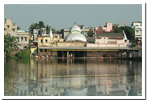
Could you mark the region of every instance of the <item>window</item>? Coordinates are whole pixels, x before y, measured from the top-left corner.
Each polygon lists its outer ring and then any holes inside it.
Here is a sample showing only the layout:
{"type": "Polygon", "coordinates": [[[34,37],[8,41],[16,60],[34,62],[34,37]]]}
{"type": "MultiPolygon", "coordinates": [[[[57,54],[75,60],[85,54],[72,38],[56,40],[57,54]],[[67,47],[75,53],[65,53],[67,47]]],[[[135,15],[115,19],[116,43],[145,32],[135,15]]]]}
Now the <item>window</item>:
{"type": "Polygon", "coordinates": [[[26,90],[24,90],[24,95],[26,95],[26,90]]]}
{"type": "Polygon", "coordinates": [[[9,28],[9,25],[6,26],[9,28]]]}
{"type": "Polygon", "coordinates": [[[109,25],[110,27],[110,24],[109,25]]]}
{"type": "Polygon", "coordinates": [[[43,43],[43,40],[41,38],[41,43],[43,43]]]}
{"type": "Polygon", "coordinates": [[[27,46],[24,46],[24,49],[27,49],[27,46]]]}
{"type": "Polygon", "coordinates": [[[13,30],[14,33],[15,31],[15,29],[11,29],[13,30]]]}
{"type": "Polygon", "coordinates": [[[42,52],[42,49],[40,49],[40,52],[42,52]]]}
{"type": "Polygon", "coordinates": [[[46,42],[47,44],[47,40],[46,38],[46,42]]]}
{"type": "Polygon", "coordinates": [[[42,92],[43,88],[42,86],[40,91],[42,92]]]}
{"type": "Polygon", "coordinates": [[[45,91],[47,92],[47,86],[45,91]]]}
{"type": "Polygon", "coordinates": [[[23,91],[21,89],[21,95],[23,95],[23,91]]]}
{"type": "Polygon", "coordinates": [[[23,41],[23,37],[21,37],[21,41],[23,41]]]}
{"type": "Polygon", "coordinates": [[[47,52],[47,49],[45,49],[45,52],[47,52]]]}
{"type": "Polygon", "coordinates": [[[25,41],[27,41],[27,37],[25,37],[25,41]]]}

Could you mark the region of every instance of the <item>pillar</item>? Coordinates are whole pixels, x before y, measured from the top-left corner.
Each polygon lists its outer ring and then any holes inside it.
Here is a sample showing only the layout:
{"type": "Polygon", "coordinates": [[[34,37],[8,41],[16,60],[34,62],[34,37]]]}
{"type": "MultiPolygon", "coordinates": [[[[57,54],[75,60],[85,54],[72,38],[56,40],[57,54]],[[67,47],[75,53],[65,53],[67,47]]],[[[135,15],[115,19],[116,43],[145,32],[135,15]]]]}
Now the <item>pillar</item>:
{"type": "Polygon", "coordinates": [[[73,59],[74,57],[74,50],[73,52],[73,59]]]}
{"type": "Polygon", "coordinates": [[[64,56],[64,52],[62,50],[62,59],[64,56]]]}
{"type": "Polygon", "coordinates": [[[69,51],[67,51],[67,58],[69,58],[69,51]]]}
{"type": "Polygon", "coordinates": [[[110,59],[111,57],[111,50],[110,52],[110,59]]]}
{"type": "Polygon", "coordinates": [[[126,51],[125,58],[127,58],[127,53],[126,51]]]}
{"type": "Polygon", "coordinates": [[[25,41],[25,37],[23,37],[23,41],[25,41]]]}
{"type": "Polygon", "coordinates": [[[135,57],[135,52],[134,50],[133,57],[135,57]]]}
{"type": "Polygon", "coordinates": [[[52,56],[52,51],[50,51],[51,53],[51,58],[52,56]]]}
{"type": "Polygon", "coordinates": [[[21,41],[21,37],[17,37],[20,39],[17,40],[21,41]]]}

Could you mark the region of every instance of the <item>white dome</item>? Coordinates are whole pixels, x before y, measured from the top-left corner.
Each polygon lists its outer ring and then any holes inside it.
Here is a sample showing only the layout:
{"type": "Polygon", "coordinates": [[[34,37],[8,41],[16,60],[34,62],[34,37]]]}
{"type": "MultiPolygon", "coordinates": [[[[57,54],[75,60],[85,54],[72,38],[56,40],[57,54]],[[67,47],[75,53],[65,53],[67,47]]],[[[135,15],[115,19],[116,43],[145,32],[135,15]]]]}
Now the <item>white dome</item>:
{"type": "Polygon", "coordinates": [[[70,34],[66,35],[65,40],[66,41],[73,40],[77,40],[85,42],[87,42],[87,41],[86,37],[82,34],[77,34],[79,33],[75,34],[77,33],[73,34],[70,34]]]}
{"type": "Polygon", "coordinates": [[[77,30],[81,32],[81,30],[79,26],[75,25],[73,25],[71,29],[71,32],[75,30],[77,30]]]}

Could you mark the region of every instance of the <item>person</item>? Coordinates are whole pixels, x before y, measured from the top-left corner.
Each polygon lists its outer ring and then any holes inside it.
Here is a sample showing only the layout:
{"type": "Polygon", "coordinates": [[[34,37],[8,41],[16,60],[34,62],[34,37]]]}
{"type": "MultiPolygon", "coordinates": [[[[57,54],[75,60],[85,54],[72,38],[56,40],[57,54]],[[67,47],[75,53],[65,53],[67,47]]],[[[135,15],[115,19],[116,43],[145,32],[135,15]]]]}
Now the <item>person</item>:
{"type": "Polygon", "coordinates": [[[48,57],[48,54],[45,56],[48,57]]]}
{"type": "Polygon", "coordinates": [[[40,52],[40,57],[42,57],[42,54],[40,52]]]}

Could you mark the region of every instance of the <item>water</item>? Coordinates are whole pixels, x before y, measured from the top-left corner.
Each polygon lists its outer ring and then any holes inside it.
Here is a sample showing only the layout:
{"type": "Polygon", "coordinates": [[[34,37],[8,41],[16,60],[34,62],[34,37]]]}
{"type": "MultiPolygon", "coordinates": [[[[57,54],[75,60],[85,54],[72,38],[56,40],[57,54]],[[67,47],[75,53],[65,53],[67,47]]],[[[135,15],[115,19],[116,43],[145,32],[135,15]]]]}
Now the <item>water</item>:
{"type": "Polygon", "coordinates": [[[32,59],[18,60],[14,59],[6,60],[4,62],[4,95],[7,96],[141,96],[142,94],[142,61],[130,60],[107,59],[86,58],[84,59],[70,59],[45,58],[41,59],[32,59]]]}

